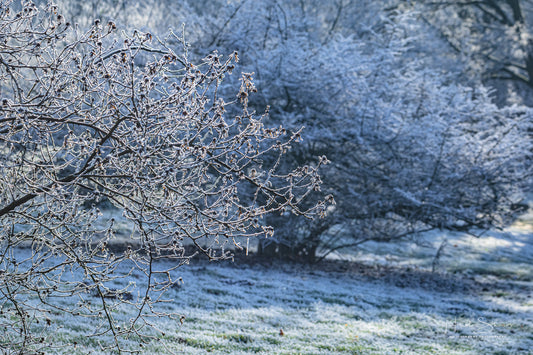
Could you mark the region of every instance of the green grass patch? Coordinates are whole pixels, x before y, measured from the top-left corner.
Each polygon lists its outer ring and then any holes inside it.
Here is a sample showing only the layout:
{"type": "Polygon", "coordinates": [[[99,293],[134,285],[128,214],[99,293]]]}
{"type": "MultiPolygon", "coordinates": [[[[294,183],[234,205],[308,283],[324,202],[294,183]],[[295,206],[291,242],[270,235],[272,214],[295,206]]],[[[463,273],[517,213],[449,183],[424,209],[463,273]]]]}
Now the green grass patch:
{"type": "Polygon", "coordinates": [[[251,336],[243,334],[225,334],[223,337],[230,340],[231,341],[241,343],[249,343],[253,342],[253,340],[251,336]]]}
{"type": "Polygon", "coordinates": [[[190,337],[184,338],[180,337],[177,339],[178,343],[183,344],[187,346],[206,350],[211,351],[215,350],[217,348],[217,344],[215,344],[206,340],[202,339],[188,338],[190,337]]]}
{"type": "Polygon", "coordinates": [[[262,340],[267,342],[268,343],[272,345],[278,345],[282,344],[282,342],[280,338],[270,337],[264,337],[266,338],[262,338],[262,340]]]}

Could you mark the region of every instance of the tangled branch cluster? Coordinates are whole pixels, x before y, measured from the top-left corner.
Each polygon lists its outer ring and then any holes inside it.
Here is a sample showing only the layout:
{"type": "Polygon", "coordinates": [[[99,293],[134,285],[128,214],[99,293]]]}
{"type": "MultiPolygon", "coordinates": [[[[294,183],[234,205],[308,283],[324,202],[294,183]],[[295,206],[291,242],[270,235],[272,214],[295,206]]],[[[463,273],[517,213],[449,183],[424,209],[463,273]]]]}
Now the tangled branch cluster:
{"type": "Polygon", "coordinates": [[[266,116],[257,117],[248,108],[248,95],[255,90],[250,74],[243,74],[237,97],[226,102],[217,89],[222,79],[234,69],[238,54],[225,57],[215,52],[196,65],[187,59],[187,46],[181,37],[172,33],[165,40],[158,40],[148,33],[135,32],[132,36],[118,36],[115,24],[96,21],[88,31],[82,31],[65,20],[52,4],[42,10],[26,2],[18,13],[9,2],[1,2],[0,11],[0,287],[0,350],[31,349],[38,351],[49,348],[47,334],[57,326],[47,316],[57,311],[98,320],[97,330],[89,336],[111,335],[114,343],[100,345],[122,349],[124,337],[149,338],[149,315],[159,315],[156,305],[164,300],[162,293],[175,282],[174,270],[199,252],[214,260],[232,257],[225,247],[228,242],[240,247],[237,237],[271,236],[273,230],[262,221],[263,215],[277,211],[288,211],[310,217],[326,209],[323,201],[304,211],[300,208],[302,200],[322,183],[316,171],[327,160],[321,159],[316,165],[286,173],[278,172],[282,156],[299,137],[301,132],[289,133],[282,128],[268,128],[262,123],[266,116]],[[134,226],[126,248],[111,248],[116,238],[115,220],[105,220],[100,207],[103,201],[109,201],[134,226]],[[135,294],[131,285],[123,289],[112,289],[113,280],[138,273],[144,277],[135,294]],[[124,303],[136,309],[136,315],[126,324],[119,325],[113,314],[124,303]],[[155,267],[153,263],[160,258],[176,260],[166,269],[155,267]],[[176,54],[170,43],[182,43],[183,54],[176,54]],[[116,272],[123,263],[132,271],[126,275],[116,272]],[[60,301],[66,297],[79,299],[75,306],[60,301]]]}

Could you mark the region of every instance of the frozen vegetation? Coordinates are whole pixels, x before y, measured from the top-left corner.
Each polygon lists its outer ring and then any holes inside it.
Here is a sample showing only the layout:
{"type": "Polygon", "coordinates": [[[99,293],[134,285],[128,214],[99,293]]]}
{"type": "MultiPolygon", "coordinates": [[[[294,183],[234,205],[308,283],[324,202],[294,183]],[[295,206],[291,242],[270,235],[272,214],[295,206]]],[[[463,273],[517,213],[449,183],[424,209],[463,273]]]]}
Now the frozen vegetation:
{"type": "MultiPolygon", "coordinates": [[[[162,332],[156,339],[140,347],[135,338],[129,339],[128,346],[145,354],[202,353],[325,354],[336,353],[343,354],[528,354],[533,345],[533,232],[526,219],[502,233],[490,232],[481,239],[458,233],[445,235],[448,241],[442,252],[436,272],[431,272],[435,252],[444,237],[436,234],[422,236],[425,242],[369,243],[353,256],[337,255],[316,266],[255,260],[242,255],[233,263],[209,263],[197,260],[175,272],[182,280],[168,292],[172,301],[163,306],[185,316],[174,319],[153,319],[154,327],[162,332]]],[[[54,346],[49,352],[75,354],[98,353],[99,342],[112,342],[111,337],[87,337],[96,327],[97,321],[80,321],[58,312],[49,316],[55,330],[44,341],[54,346]]],[[[117,320],[127,323],[132,316],[125,307],[116,311],[117,320]]],[[[117,283],[117,289],[137,280],[136,274],[117,283]]],[[[158,267],[169,268],[163,260],[158,267]]]]}
{"type": "Polygon", "coordinates": [[[388,0],[168,0],[0,1],[0,352],[8,354],[47,353],[202,353],[373,354],[396,353],[479,354],[528,353],[533,346],[533,247],[532,213],[516,219],[528,209],[533,183],[533,0],[435,2],[388,0]]]}

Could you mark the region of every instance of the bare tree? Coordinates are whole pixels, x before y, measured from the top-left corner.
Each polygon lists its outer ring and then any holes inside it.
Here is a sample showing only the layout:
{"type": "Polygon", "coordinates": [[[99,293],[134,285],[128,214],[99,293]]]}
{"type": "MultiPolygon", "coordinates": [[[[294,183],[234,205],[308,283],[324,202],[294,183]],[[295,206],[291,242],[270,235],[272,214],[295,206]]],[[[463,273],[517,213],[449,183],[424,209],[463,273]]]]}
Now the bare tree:
{"type": "Polygon", "coordinates": [[[464,81],[452,65],[459,61],[434,60],[434,51],[448,51],[445,45],[438,48],[425,33],[429,28],[417,13],[398,6],[377,10],[383,2],[362,2],[276,1],[267,0],[254,2],[240,2],[216,13],[218,24],[207,42],[217,49],[240,47],[243,65],[257,73],[261,96],[252,100],[250,105],[272,104],[271,117],[285,125],[306,126],[304,143],[291,151],[288,158],[301,166],[315,156],[326,155],[333,161],[323,172],[323,189],[335,196],[336,206],[329,209],[327,219],[310,222],[276,214],[267,217],[279,230],[275,238],[261,240],[260,251],[268,255],[295,256],[312,261],[342,248],[354,248],[368,240],[388,241],[435,229],[459,230],[481,235],[486,229],[506,227],[527,207],[523,202],[524,195],[531,189],[532,170],[529,161],[531,142],[528,138],[533,113],[530,108],[518,105],[499,107],[493,103],[493,89],[485,88],[479,80],[464,81]],[[372,16],[363,16],[364,11],[371,11],[372,16]]]}
{"type": "Polygon", "coordinates": [[[503,1],[485,0],[477,1],[455,0],[443,0],[427,2],[410,2],[420,15],[432,28],[436,29],[455,54],[465,62],[466,73],[469,76],[480,77],[485,83],[489,83],[498,89],[498,93],[502,99],[512,102],[520,98],[525,102],[530,104],[533,85],[533,45],[530,31],[532,2],[528,0],[507,0],[503,1]]]}
{"type": "Polygon", "coordinates": [[[167,315],[157,311],[157,304],[164,300],[163,292],[175,282],[174,270],[199,252],[214,260],[231,258],[227,243],[240,247],[238,238],[269,236],[274,232],[262,219],[265,214],[281,210],[311,217],[325,211],[325,203],[319,202],[305,209],[300,207],[304,198],[321,184],[317,170],[327,159],[322,159],[312,166],[283,173],[278,170],[283,155],[299,137],[300,132],[289,133],[282,128],[267,128],[262,124],[267,114],[257,117],[248,107],[248,96],[256,90],[250,74],[242,74],[237,95],[227,101],[217,92],[221,80],[232,71],[238,58],[236,52],[227,57],[214,52],[197,64],[189,62],[184,38],[172,33],[161,41],[147,33],[134,32],[131,36],[118,36],[114,22],[102,23],[97,20],[86,32],[70,24],[53,5],[40,9],[30,2],[24,3],[20,11],[14,11],[10,2],[2,2],[0,11],[0,238],[0,350],[17,353],[38,352],[50,347],[46,334],[58,327],[46,316],[55,311],[98,320],[98,326],[92,336],[111,335],[114,343],[101,343],[103,349],[124,350],[124,338],[136,336],[140,343],[151,338],[149,315],[167,315]],[[98,206],[104,200],[108,201],[132,224],[132,234],[123,248],[111,249],[117,229],[113,218],[106,220],[98,206]],[[113,288],[113,280],[133,273],[142,274],[144,282],[135,296],[130,286],[122,289],[113,288]],[[113,314],[119,307],[126,304],[136,310],[136,317],[121,325],[113,314]],[[176,260],[167,269],[156,268],[154,262],[161,258],[176,260]],[[131,265],[130,274],[122,275],[116,272],[121,264],[131,265]],[[179,55],[167,43],[182,43],[179,55]],[[61,302],[62,298],[77,298],[77,304],[61,302]],[[187,240],[194,248],[184,248],[187,240]]]}

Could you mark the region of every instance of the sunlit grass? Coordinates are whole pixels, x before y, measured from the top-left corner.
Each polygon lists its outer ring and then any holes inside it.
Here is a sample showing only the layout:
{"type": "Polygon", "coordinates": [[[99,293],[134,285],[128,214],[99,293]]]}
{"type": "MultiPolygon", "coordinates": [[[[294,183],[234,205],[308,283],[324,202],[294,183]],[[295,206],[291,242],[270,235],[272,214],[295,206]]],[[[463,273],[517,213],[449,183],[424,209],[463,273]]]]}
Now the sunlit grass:
{"type": "MultiPolygon", "coordinates": [[[[399,263],[385,270],[369,265],[349,271],[326,271],[321,266],[311,267],[288,263],[275,263],[270,266],[259,264],[194,262],[177,270],[184,283],[169,290],[168,297],[173,301],[164,305],[165,310],[185,315],[183,325],[180,320],[156,319],[155,324],[162,333],[152,332],[158,339],[142,345],[133,337],[123,340],[124,345],[143,354],[168,354],[175,353],[198,354],[210,353],[233,354],[385,354],[462,354],[501,353],[526,354],[533,346],[533,304],[531,300],[533,285],[530,275],[533,252],[530,247],[515,251],[516,242],[531,245],[531,236],[518,233],[503,241],[509,235],[496,233],[486,241],[456,234],[448,236],[451,247],[440,263],[439,273],[433,274],[428,271],[434,249],[412,249],[413,255],[418,255],[419,267],[403,263],[402,244],[366,251],[368,257],[385,252],[399,263]],[[505,263],[498,260],[502,255],[508,259],[505,263]]],[[[50,344],[50,353],[73,354],[99,353],[99,345],[112,343],[111,336],[90,336],[103,319],[79,319],[54,311],[48,315],[55,331],[47,336],[46,342],[50,344]]],[[[113,312],[117,320],[127,323],[132,316],[126,307],[119,307],[113,312]]],[[[131,280],[118,279],[117,288],[131,280]]]]}

